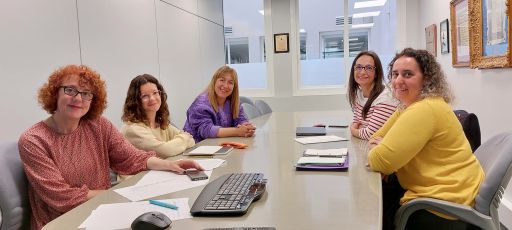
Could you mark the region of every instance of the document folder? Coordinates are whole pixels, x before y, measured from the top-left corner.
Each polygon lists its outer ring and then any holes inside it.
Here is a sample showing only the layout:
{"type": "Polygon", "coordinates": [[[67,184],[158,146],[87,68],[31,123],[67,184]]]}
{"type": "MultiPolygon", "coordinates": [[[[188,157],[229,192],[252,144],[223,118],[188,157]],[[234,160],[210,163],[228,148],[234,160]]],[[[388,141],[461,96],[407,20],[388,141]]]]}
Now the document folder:
{"type": "Polygon", "coordinates": [[[349,165],[349,159],[347,154],[343,163],[297,163],[295,166],[297,171],[344,171],[348,169],[349,165]]]}

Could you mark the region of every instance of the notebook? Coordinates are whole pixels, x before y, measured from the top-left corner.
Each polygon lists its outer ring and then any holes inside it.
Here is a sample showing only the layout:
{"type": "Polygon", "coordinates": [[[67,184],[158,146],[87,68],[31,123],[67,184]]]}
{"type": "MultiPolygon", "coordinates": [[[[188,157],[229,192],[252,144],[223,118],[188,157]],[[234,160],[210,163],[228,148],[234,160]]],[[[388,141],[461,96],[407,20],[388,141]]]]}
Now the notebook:
{"type": "Polygon", "coordinates": [[[228,153],[233,150],[233,147],[229,146],[198,146],[198,147],[188,152],[183,153],[184,156],[207,156],[220,155],[224,155],[228,153]]]}
{"type": "Polygon", "coordinates": [[[296,130],[296,136],[319,136],[326,135],[326,131],[325,127],[297,127],[296,130]]]}

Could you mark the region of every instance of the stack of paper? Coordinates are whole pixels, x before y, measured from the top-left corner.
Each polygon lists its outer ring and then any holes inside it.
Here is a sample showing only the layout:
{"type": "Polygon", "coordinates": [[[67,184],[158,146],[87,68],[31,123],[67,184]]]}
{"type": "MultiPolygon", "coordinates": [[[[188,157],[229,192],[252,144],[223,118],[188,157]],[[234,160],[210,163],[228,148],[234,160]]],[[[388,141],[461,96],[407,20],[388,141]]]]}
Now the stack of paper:
{"type": "Polygon", "coordinates": [[[151,204],[147,201],[134,202],[110,204],[103,204],[91,212],[91,214],[78,228],[95,229],[120,229],[129,228],[135,218],[147,212],[151,212],[155,211],[163,213],[173,221],[189,218],[193,218],[190,214],[190,208],[188,204],[188,198],[180,198],[176,199],[160,200],[161,201],[178,206],[177,210],[162,207],[151,204]]]}
{"type": "Polygon", "coordinates": [[[339,164],[344,164],[345,162],[345,157],[322,157],[315,156],[311,157],[302,157],[298,160],[297,164],[299,165],[303,165],[310,164],[321,166],[322,165],[333,165],[335,166],[339,164]]]}
{"type": "Polygon", "coordinates": [[[147,201],[134,202],[107,204],[102,204],[97,209],[93,210],[91,214],[78,228],[95,229],[129,229],[134,219],[146,212],[157,211],[163,213],[173,221],[192,217],[190,213],[190,208],[188,204],[188,198],[180,198],[176,199],[159,200],[171,204],[178,206],[177,210],[162,207],[151,204],[147,201]]]}
{"type": "Polygon", "coordinates": [[[346,149],[333,149],[321,150],[307,149],[303,157],[299,158],[296,165],[295,165],[297,170],[343,170],[347,169],[349,165],[348,156],[346,149]]]}
{"type": "Polygon", "coordinates": [[[347,139],[333,135],[328,135],[326,136],[316,136],[299,138],[295,138],[296,141],[302,144],[322,143],[326,142],[347,141],[347,139]]]}
{"type": "Polygon", "coordinates": [[[339,148],[337,149],[306,149],[304,153],[304,156],[311,156],[330,157],[342,157],[347,155],[348,153],[348,149],[346,148],[339,148]]]}

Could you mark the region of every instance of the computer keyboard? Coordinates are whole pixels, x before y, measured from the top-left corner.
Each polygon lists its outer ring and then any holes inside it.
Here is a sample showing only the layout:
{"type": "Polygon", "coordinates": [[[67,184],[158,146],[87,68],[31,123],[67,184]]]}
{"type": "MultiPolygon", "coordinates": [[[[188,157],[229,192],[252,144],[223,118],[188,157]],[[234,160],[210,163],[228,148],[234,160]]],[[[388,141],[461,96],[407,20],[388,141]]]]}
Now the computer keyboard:
{"type": "Polygon", "coordinates": [[[251,203],[259,199],[264,192],[266,187],[267,180],[263,178],[263,173],[233,173],[224,175],[206,185],[194,203],[191,209],[191,215],[196,216],[225,215],[242,215],[246,213],[251,203]]]}

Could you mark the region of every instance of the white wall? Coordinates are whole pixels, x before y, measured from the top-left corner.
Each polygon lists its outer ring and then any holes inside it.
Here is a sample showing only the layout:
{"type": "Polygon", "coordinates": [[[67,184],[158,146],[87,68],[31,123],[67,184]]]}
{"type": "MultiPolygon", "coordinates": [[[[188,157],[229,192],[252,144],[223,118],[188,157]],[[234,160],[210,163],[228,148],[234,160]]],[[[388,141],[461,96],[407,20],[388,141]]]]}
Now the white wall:
{"type": "MultiPolygon", "coordinates": [[[[437,38],[438,44],[437,43],[438,50],[437,57],[442,66],[455,93],[456,99],[453,108],[462,109],[475,113],[479,119],[482,135],[482,142],[499,133],[512,131],[512,124],[509,120],[512,109],[512,101],[508,100],[512,97],[512,68],[484,70],[465,68],[453,68],[451,64],[451,53],[447,54],[441,54],[440,49],[439,38],[437,38]]],[[[408,34],[415,33],[419,38],[419,48],[425,48],[425,43],[424,28],[431,24],[436,24],[438,28],[441,21],[450,18],[449,1],[440,0],[424,1],[412,0],[407,0],[407,4],[419,5],[419,17],[413,12],[408,13],[407,20],[418,20],[418,27],[413,31],[408,30],[408,34]]],[[[510,203],[512,200],[512,186],[509,186],[505,193],[502,205],[500,208],[500,219],[505,226],[510,229],[512,228],[512,213],[510,203]]]]}
{"type": "Polygon", "coordinates": [[[69,64],[86,64],[100,73],[107,84],[108,106],[104,114],[108,118],[119,128],[121,125],[122,107],[130,81],[137,75],[148,72],[161,80],[168,94],[172,121],[181,128],[185,120],[185,112],[192,101],[205,87],[214,71],[224,63],[223,35],[222,0],[169,0],[165,1],[111,0],[85,0],[73,1],[65,0],[20,1],[0,1],[0,64],[3,86],[0,92],[1,119],[3,124],[0,140],[17,140],[20,134],[30,126],[48,116],[37,103],[37,90],[47,79],[50,73],[59,67],[69,64]]]}

